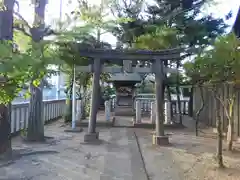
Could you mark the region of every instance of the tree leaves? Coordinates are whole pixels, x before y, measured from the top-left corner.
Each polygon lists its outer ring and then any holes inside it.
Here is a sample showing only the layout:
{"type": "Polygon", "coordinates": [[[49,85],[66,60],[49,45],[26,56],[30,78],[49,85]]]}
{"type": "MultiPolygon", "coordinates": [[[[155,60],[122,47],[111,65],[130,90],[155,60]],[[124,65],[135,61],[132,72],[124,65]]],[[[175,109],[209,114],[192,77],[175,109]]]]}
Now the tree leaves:
{"type": "Polygon", "coordinates": [[[188,62],[184,65],[187,75],[191,77],[193,82],[197,84],[209,83],[213,84],[226,83],[232,83],[234,84],[239,83],[240,77],[239,68],[240,70],[240,41],[233,33],[228,35],[221,36],[217,38],[211,50],[206,51],[201,54],[192,62],[188,62]]]}
{"type": "Polygon", "coordinates": [[[135,40],[134,47],[138,49],[143,49],[158,50],[171,48],[175,48],[179,43],[177,36],[177,30],[174,28],[170,28],[163,26],[164,27],[159,26],[154,28],[156,29],[152,33],[148,33],[135,38],[135,40]]]}

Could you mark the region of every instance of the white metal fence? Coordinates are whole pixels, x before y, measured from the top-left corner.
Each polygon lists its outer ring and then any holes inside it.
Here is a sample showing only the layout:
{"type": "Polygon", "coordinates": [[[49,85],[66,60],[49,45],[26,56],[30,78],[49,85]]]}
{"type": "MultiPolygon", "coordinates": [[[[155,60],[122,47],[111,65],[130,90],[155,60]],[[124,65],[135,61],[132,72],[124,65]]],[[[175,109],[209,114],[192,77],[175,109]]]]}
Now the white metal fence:
{"type": "MultiPolygon", "coordinates": [[[[27,128],[28,122],[28,115],[29,103],[27,102],[23,102],[25,103],[16,103],[12,104],[11,115],[11,133],[16,133],[23,129],[27,128]]],[[[47,100],[43,101],[43,119],[44,123],[47,123],[49,121],[60,117],[63,116],[65,109],[66,106],[65,99],[60,99],[62,100],[47,100]]]]}
{"type": "MultiPolygon", "coordinates": [[[[150,113],[151,111],[151,102],[155,102],[155,98],[136,98],[134,101],[134,109],[136,109],[136,101],[140,101],[141,107],[142,112],[150,113]]],[[[182,100],[180,101],[181,105],[181,113],[184,114],[188,114],[188,105],[189,101],[187,100],[182,100]]],[[[179,113],[178,110],[177,106],[177,102],[176,100],[172,100],[171,103],[173,107],[173,113],[179,113]]],[[[166,100],[165,100],[166,102],[168,101],[166,100]]]]}
{"type": "MultiPolygon", "coordinates": [[[[141,94],[135,97],[133,104],[134,111],[136,108],[136,101],[140,101],[141,111],[144,113],[150,113],[151,111],[151,102],[155,102],[155,97],[151,94],[141,94]]],[[[181,113],[187,115],[188,113],[188,111],[189,99],[185,98],[180,100],[181,106],[181,113]]],[[[177,100],[172,100],[171,102],[173,110],[174,115],[175,114],[179,113],[178,107],[177,100]]],[[[116,105],[116,98],[112,98],[111,100],[110,98],[111,111],[114,111],[114,109],[116,105]]],[[[166,102],[168,101],[166,100],[165,100],[166,102]]]]}

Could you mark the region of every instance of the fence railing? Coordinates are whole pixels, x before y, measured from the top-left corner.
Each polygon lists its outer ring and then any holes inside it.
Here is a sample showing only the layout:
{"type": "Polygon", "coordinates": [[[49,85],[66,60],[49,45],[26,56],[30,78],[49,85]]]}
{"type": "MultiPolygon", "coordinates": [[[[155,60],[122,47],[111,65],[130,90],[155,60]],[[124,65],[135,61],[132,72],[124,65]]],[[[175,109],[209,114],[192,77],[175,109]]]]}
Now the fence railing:
{"type": "Polygon", "coordinates": [[[110,99],[110,111],[113,112],[116,106],[116,97],[114,97],[110,99]]]}
{"type": "MultiPolygon", "coordinates": [[[[29,107],[29,103],[25,102],[23,103],[16,103],[12,104],[11,113],[11,133],[16,133],[23,129],[27,128],[28,124],[28,117],[29,107]]],[[[62,100],[47,100],[43,101],[43,119],[44,123],[47,123],[49,121],[60,117],[63,116],[65,109],[66,106],[65,99],[60,99],[62,100]]]]}
{"type": "MultiPolygon", "coordinates": [[[[141,94],[135,98],[134,101],[133,106],[134,104],[134,111],[136,108],[136,101],[140,101],[142,112],[146,113],[150,113],[151,111],[151,103],[156,101],[152,94],[146,94],[153,97],[146,97],[146,95],[145,94],[141,94]]],[[[180,100],[181,106],[181,114],[187,115],[188,114],[189,100],[182,100],[182,99],[180,100]]],[[[172,100],[171,102],[174,114],[178,114],[179,112],[177,100],[172,100]]],[[[116,99],[115,97],[111,99],[110,100],[111,111],[113,111],[116,106],[116,99]]],[[[165,101],[167,101],[166,99],[165,101]]]]}
{"type": "MultiPolygon", "coordinates": [[[[136,98],[134,104],[134,109],[136,109],[136,101],[140,101],[141,107],[142,112],[149,113],[151,112],[151,103],[154,102],[155,102],[155,98],[136,98]]],[[[181,105],[181,114],[186,114],[187,116],[188,112],[188,107],[189,101],[187,100],[182,100],[180,101],[181,105]]],[[[174,115],[179,113],[178,104],[176,100],[175,100],[171,101],[171,102],[173,110],[174,115]]],[[[167,102],[167,100],[164,101],[167,102]]]]}

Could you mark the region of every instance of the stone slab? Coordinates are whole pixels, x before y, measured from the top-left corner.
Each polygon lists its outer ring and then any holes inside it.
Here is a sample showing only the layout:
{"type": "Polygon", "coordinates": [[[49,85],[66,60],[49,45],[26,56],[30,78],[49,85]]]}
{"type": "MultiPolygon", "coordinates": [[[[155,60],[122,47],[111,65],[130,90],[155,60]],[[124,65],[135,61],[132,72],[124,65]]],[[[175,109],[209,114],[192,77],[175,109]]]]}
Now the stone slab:
{"type": "Polygon", "coordinates": [[[151,129],[155,129],[155,124],[147,123],[133,123],[133,127],[136,128],[142,128],[151,129]]]}
{"type": "MultiPolygon", "coordinates": [[[[155,129],[155,124],[143,122],[144,123],[133,123],[133,127],[136,128],[152,129],[155,129]]],[[[164,128],[167,129],[181,129],[185,127],[183,125],[175,124],[164,124],[164,128]]]]}
{"type": "MultiPolygon", "coordinates": [[[[115,119],[113,116],[110,121],[102,120],[97,120],[97,122],[96,126],[99,127],[113,127],[114,125],[115,119]]],[[[79,127],[88,127],[89,121],[90,120],[79,120],[77,121],[76,122],[76,126],[79,127]]]]}
{"type": "Polygon", "coordinates": [[[82,132],[84,130],[82,128],[78,127],[77,127],[73,129],[71,128],[65,129],[64,132],[78,133],[82,132]]]}

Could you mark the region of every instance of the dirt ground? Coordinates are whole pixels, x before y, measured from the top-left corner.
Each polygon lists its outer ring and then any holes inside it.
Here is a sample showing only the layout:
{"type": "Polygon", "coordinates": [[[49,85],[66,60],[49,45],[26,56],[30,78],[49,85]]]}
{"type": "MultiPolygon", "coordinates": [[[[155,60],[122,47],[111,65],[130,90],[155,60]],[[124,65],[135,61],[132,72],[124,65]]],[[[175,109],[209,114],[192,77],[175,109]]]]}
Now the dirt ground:
{"type": "Polygon", "coordinates": [[[137,132],[148,172],[151,179],[156,180],[164,174],[166,174],[166,178],[162,178],[160,179],[187,180],[240,180],[240,144],[237,142],[234,143],[234,151],[230,152],[226,151],[226,145],[224,141],[223,156],[224,164],[226,168],[220,170],[217,166],[215,157],[217,144],[216,134],[214,134],[212,128],[207,128],[200,124],[200,132],[198,137],[195,136],[195,124],[189,117],[185,117],[183,123],[189,128],[178,130],[170,130],[166,131],[170,138],[171,145],[168,147],[154,147],[150,144],[151,140],[150,133],[151,135],[152,131],[146,130],[139,130],[137,132]]]}

